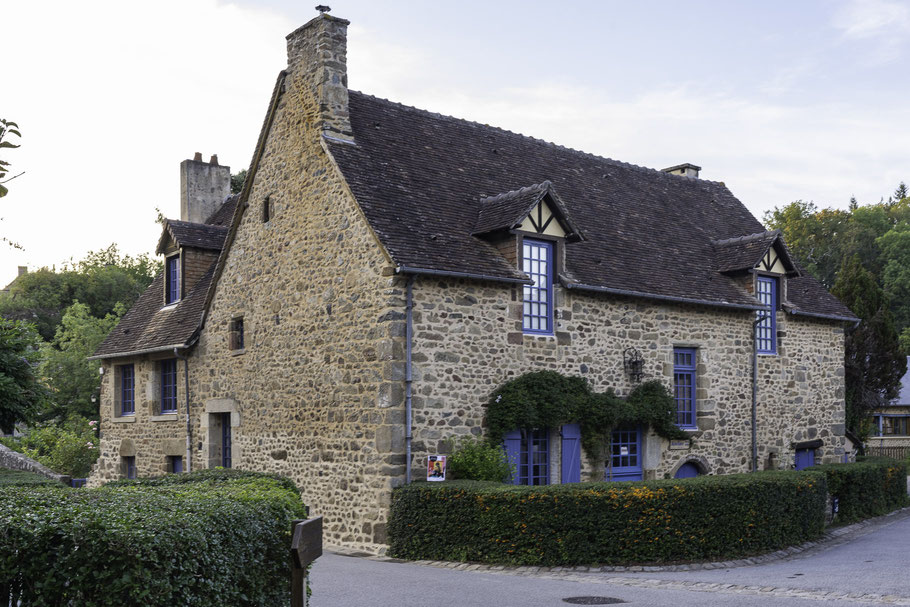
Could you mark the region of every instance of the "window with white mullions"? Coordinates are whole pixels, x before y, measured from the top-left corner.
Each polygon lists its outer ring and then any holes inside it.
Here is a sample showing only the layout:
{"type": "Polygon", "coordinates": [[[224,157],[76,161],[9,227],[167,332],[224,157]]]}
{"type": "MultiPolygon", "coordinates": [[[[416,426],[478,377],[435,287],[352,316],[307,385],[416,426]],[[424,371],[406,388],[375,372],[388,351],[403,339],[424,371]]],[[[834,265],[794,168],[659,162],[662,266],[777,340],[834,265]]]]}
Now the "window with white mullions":
{"type": "Polygon", "coordinates": [[[533,284],[523,286],[523,330],[528,333],[553,334],[553,304],[552,300],[553,264],[553,243],[548,242],[525,239],[523,244],[522,259],[522,270],[533,280],[533,284]]]}
{"type": "Polygon", "coordinates": [[[756,289],[757,298],[767,309],[756,311],[757,316],[761,319],[756,325],[756,332],[757,352],[767,354],[776,354],[776,317],[778,284],[775,278],[761,276],[757,278],[756,289]]]}

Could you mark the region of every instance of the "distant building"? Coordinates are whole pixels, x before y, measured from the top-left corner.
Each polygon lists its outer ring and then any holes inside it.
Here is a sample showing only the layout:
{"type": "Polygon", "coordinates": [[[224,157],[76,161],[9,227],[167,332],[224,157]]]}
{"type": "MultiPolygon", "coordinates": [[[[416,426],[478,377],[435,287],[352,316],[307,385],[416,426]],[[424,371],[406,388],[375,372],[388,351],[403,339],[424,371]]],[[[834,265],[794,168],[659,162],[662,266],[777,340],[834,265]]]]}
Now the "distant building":
{"type": "Polygon", "coordinates": [[[0,291],[0,295],[8,294],[15,283],[19,278],[27,273],[27,266],[18,266],[18,273],[16,278],[0,291]]]}
{"type": "MultiPolygon", "coordinates": [[[[901,378],[901,386],[899,396],[889,404],[873,413],[872,422],[872,431],[866,444],[871,453],[875,453],[877,448],[900,447],[910,448],[910,370],[901,378]]],[[[907,363],[910,364],[910,356],[907,363]]]]}

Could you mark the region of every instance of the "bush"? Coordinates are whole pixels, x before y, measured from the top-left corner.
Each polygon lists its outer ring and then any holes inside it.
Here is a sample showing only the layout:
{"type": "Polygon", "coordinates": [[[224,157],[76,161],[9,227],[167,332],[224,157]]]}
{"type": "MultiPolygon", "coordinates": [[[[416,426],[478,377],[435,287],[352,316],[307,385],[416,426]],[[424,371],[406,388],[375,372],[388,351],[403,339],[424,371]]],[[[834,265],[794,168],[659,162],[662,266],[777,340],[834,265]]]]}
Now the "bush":
{"type": "Polygon", "coordinates": [[[6,446],[39,462],[58,473],[68,475],[74,478],[85,478],[101,452],[96,432],[97,422],[74,416],[62,426],[48,424],[30,428],[23,437],[5,437],[0,440],[6,446]]]}
{"type": "Polygon", "coordinates": [[[494,445],[480,439],[470,438],[465,438],[457,444],[448,459],[448,466],[453,478],[470,480],[500,482],[507,482],[513,474],[513,466],[509,463],[502,447],[494,445]]]}
{"type": "Polygon", "coordinates": [[[40,475],[31,472],[15,470],[0,469],[0,487],[23,486],[34,486],[41,485],[48,486],[65,487],[61,483],[40,475]]]}
{"type": "Polygon", "coordinates": [[[291,521],[305,516],[305,510],[295,486],[261,474],[208,471],[87,490],[11,487],[0,492],[0,580],[12,580],[22,606],[49,605],[75,605],[97,607],[130,605],[159,606],[273,605],[289,603],[288,560],[291,521]]]}
{"type": "Polygon", "coordinates": [[[544,566],[662,562],[731,558],[773,550],[817,538],[823,533],[826,485],[823,473],[764,472],[750,475],[706,476],[692,479],[654,481],[642,483],[587,483],[532,487],[461,481],[446,483],[416,483],[397,489],[393,496],[389,527],[391,555],[398,558],[464,561],[544,566]]]}
{"type": "Polygon", "coordinates": [[[825,473],[829,492],[838,502],[837,523],[847,523],[888,513],[907,504],[907,463],[889,458],[873,458],[869,457],[855,463],[819,465],[809,469],[825,473]]]}

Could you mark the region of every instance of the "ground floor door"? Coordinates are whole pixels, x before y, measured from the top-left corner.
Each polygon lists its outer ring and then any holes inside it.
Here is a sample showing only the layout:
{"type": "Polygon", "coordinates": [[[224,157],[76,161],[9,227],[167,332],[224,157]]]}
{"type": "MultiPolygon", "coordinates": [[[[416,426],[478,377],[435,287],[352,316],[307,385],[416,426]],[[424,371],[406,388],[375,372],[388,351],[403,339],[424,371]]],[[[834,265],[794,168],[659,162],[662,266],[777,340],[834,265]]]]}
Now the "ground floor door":
{"type": "Polygon", "coordinates": [[[643,476],[641,456],[641,432],[638,428],[615,430],[612,434],[612,438],[610,450],[610,458],[606,463],[605,481],[631,481],[642,480],[643,476]]]}
{"type": "Polygon", "coordinates": [[[678,479],[689,478],[693,478],[699,476],[700,472],[698,468],[694,463],[690,462],[686,462],[678,469],[674,477],[674,478],[678,479]]]}
{"type": "Polygon", "coordinates": [[[815,449],[804,448],[806,449],[796,449],[795,454],[795,470],[801,470],[815,465],[815,449]]]}

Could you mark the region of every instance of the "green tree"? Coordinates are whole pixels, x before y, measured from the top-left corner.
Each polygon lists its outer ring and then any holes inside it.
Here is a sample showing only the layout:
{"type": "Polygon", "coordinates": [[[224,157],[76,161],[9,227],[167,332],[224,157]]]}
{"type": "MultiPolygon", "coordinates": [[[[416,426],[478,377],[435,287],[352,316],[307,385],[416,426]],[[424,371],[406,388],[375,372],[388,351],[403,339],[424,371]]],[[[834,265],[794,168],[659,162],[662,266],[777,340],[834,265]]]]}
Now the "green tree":
{"type": "Polygon", "coordinates": [[[231,193],[234,194],[240,193],[242,190],[246,179],[247,173],[247,169],[244,169],[235,174],[231,175],[231,193]]]}
{"type": "MultiPolygon", "coordinates": [[[[8,149],[21,147],[18,145],[6,140],[9,135],[14,135],[21,138],[17,123],[0,118],[0,149],[8,149]]],[[[6,196],[8,192],[8,188],[4,184],[21,175],[21,173],[12,177],[7,177],[9,170],[10,162],[0,159],[0,197],[6,196]]]]}
{"type": "Polygon", "coordinates": [[[905,182],[901,181],[892,196],[894,202],[898,202],[909,197],[909,195],[907,186],[905,182]]]}
{"type": "Polygon", "coordinates": [[[892,304],[891,308],[897,325],[904,328],[910,327],[910,224],[902,222],[877,239],[883,265],[881,276],[882,285],[892,304]]]}
{"type": "Polygon", "coordinates": [[[0,299],[0,316],[8,319],[21,320],[34,323],[45,341],[52,341],[66,309],[78,300],[87,306],[94,317],[101,318],[113,313],[118,302],[130,306],[149,285],[160,268],[160,264],[146,255],[132,256],[120,254],[115,244],[106,249],[91,252],[81,261],[71,261],[58,271],[46,268],[21,276],[13,283],[9,295],[0,299]]]}
{"type": "Polygon", "coordinates": [[[32,421],[44,401],[46,393],[38,378],[37,370],[38,350],[41,340],[32,326],[22,322],[0,319],[0,432],[11,433],[17,423],[32,421]]]}
{"type": "Polygon", "coordinates": [[[863,267],[857,255],[844,262],[832,292],[862,320],[858,326],[847,331],[845,339],[845,355],[846,421],[847,427],[864,439],[869,433],[869,414],[897,396],[901,378],[907,370],[906,359],[901,351],[897,331],[893,321],[887,296],[879,286],[874,275],[863,267]]]}
{"type": "Polygon", "coordinates": [[[114,312],[102,318],[93,317],[88,306],[77,301],[67,309],[56,331],[53,343],[43,346],[40,374],[49,388],[50,399],[42,414],[44,418],[61,420],[76,416],[88,418],[97,418],[99,404],[92,399],[98,395],[100,384],[97,362],[87,360],[117,323],[126,309],[124,303],[117,303],[114,312]]]}

